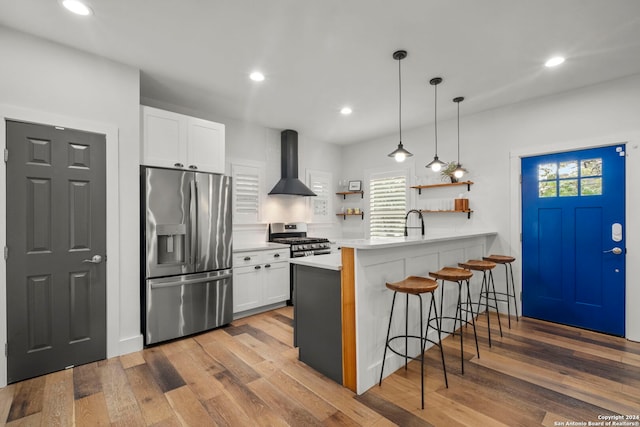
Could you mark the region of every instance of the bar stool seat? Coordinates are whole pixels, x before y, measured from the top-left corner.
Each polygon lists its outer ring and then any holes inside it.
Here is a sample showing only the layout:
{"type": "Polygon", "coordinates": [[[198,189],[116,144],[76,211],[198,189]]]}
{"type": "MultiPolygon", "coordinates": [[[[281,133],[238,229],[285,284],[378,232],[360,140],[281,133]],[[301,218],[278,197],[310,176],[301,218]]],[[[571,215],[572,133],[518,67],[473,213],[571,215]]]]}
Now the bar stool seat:
{"type": "Polygon", "coordinates": [[[434,293],[438,286],[438,282],[432,279],[418,276],[410,276],[399,282],[386,283],[386,287],[394,292],[393,296],[384,352],[382,362],[379,384],[381,386],[386,358],[387,349],[400,356],[405,358],[405,369],[407,369],[408,359],[416,360],[420,360],[421,366],[421,397],[422,409],[424,409],[424,354],[427,341],[440,347],[445,383],[448,389],[448,383],[443,350],[442,346],[440,342],[441,338],[440,322],[435,301],[434,293]],[[398,293],[403,293],[406,295],[405,318],[405,334],[390,337],[390,332],[391,328],[396,297],[398,293]],[[420,335],[409,334],[408,327],[408,319],[409,295],[415,295],[419,297],[420,335]],[[431,298],[427,321],[426,331],[423,336],[423,313],[422,294],[431,293],[431,298]],[[419,357],[409,356],[408,339],[416,339],[420,340],[420,353],[419,357]],[[435,329],[438,333],[438,340],[437,342],[428,338],[429,329],[433,320],[437,323],[435,329]],[[390,343],[404,338],[405,343],[404,352],[393,348],[390,343]],[[434,316],[430,316],[433,308],[434,316]]]}
{"type": "Polygon", "coordinates": [[[511,327],[510,303],[512,299],[513,301],[517,322],[519,320],[516,291],[515,288],[515,284],[513,276],[512,264],[517,258],[507,255],[492,254],[482,259],[485,260],[504,265],[505,267],[506,292],[495,292],[499,297],[497,302],[506,302],[507,306],[508,322],[509,329],[511,327]]]}
{"type": "Polygon", "coordinates": [[[497,314],[499,328],[501,337],[503,336],[498,305],[498,300],[496,294],[492,271],[496,266],[495,262],[484,260],[470,260],[457,264],[461,267],[468,270],[481,271],[483,275],[479,298],[478,299],[478,316],[482,304],[482,300],[484,297],[485,305],[485,310],[487,319],[488,337],[489,346],[492,347],[491,334],[491,326],[490,321],[489,308],[495,309],[497,314]],[[493,292],[493,305],[490,304],[490,292],[493,292]]]}
{"type": "Polygon", "coordinates": [[[456,327],[456,323],[460,321],[460,336],[461,358],[461,366],[462,374],[464,374],[464,359],[463,336],[463,331],[462,322],[469,324],[466,315],[464,321],[462,318],[462,312],[471,313],[471,323],[473,327],[477,354],[480,358],[475,321],[475,316],[471,300],[469,280],[474,275],[471,271],[455,267],[445,267],[435,272],[429,272],[430,276],[437,280],[441,280],[443,285],[440,301],[440,324],[445,318],[454,321],[452,330],[444,330],[441,326],[442,332],[449,333],[455,335],[456,327]],[[443,311],[444,287],[444,282],[452,282],[458,284],[458,296],[455,316],[445,316],[443,311]],[[463,283],[466,283],[467,295],[463,304],[462,297],[463,292],[462,290],[463,283]]]}

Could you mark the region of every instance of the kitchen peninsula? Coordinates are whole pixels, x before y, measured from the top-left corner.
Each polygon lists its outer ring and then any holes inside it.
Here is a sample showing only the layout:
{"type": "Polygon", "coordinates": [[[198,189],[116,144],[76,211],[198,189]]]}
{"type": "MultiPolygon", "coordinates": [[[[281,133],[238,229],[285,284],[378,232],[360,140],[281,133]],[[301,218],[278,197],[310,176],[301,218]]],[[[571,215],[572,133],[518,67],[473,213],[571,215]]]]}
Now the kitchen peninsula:
{"type": "MultiPolygon", "coordinates": [[[[423,237],[338,240],[338,245],[342,248],[340,257],[334,254],[290,260],[295,269],[303,265],[306,272],[313,274],[312,269],[340,271],[340,294],[341,340],[333,342],[341,342],[342,366],[342,384],[360,395],[378,382],[392,295],[383,283],[401,280],[410,275],[428,276],[429,271],[435,271],[445,266],[456,266],[460,262],[485,256],[497,233],[491,230],[448,232],[435,231],[423,237]]],[[[447,286],[444,302],[444,314],[454,316],[458,292],[447,286]]],[[[318,291],[309,287],[318,285],[317,281],[296,280],[294,273],[294,288],[297,296],[318,291]]],[[[403,359],[393,354],[387,357],[385,374],[389,375],[403,365],[403,359]]],[[[404,316],[395,316],[391,332],[398,332],[404,329],[404,316]]],[[[417,304],[410,304],[410,318],[417,319],[418,311],[417,304]]],[[[472,278],[472,290],[475,299],[480,286],[472,278]]],[[[409,351],[416,356],[419,352],[417,345],[409,351]]],[[[441,288],[436,293],[439,302],[441,288]]],[[[332,282],[337,282],[338,275],[334,273],[335,278],[332,282]]],[[[328,313],[336,307],[327,307],[328,313]]],[[[332,306],[338,304],[333,300],[332,306]]],[[[435,335],[429,338],[437,339],[435,335]]]]}

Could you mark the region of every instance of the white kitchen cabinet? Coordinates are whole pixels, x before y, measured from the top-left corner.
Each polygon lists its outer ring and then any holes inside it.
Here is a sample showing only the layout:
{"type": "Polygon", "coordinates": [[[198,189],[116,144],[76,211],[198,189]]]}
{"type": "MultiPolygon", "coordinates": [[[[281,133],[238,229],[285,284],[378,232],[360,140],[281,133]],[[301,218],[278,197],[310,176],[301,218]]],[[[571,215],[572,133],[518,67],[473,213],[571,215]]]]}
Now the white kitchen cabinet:
{"type": "Polygon", "coordinates": [[[271,250],[239,252],[234,253],[233,272],[233,309],[234,317],[240,317],[269,309],[290,299],[290,280],[288,259],[289,255],[289,249],[269,249],[271,250]],[[239,313],[243,313],[239,316],[234,316],[239,313]]]}
{"type": "Polygon", "coordinates": [[[262,267],[259,265],[254,266],[238,267],[233,268],[233,313],[237,313],[253,309],[261,305],[263,300],[261,290],[263,279],[262,267]]]}
{"type": "Polygon", "coordinates": [[[150,107],[141,106],[142,160],[143,165],[186,169],[218,173],[224,173],[225,165],[225,126],[222,124],[150,107]]]}
{"type": "Polygon", "coordinates": [[[265,264],[264,273],[265,278],[264,285],[264,296],[266,304],[272,304],[284,301],[290,299],[290,283],[289,266],[288,262],[275,262],[265,264]]]}

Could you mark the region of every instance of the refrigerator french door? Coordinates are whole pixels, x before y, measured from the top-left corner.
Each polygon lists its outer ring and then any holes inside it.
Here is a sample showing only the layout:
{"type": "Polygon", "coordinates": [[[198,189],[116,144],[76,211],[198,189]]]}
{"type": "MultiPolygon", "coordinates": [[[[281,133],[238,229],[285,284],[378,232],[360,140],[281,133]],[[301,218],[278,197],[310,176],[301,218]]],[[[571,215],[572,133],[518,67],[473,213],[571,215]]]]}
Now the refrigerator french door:
{"type": "Polygon", "coordinates": [[[231,178],[223,175],[161,168],[141,167],[143,247],[142,319],[145,345],[151,344],[203,331],[230,323],[232,319],[232,255],[231,178]]]}

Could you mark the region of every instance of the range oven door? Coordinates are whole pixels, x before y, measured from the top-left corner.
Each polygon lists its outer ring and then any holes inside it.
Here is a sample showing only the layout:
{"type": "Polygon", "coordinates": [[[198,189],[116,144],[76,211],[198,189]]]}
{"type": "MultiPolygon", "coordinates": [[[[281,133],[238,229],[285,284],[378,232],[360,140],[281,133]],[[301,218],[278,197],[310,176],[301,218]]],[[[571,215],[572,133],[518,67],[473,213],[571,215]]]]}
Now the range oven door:
{"type": "Polygon", "coordinates": [[[218,271],[146,280],[145,344],[147,345],[207,330],[227,324],[232,321],[232,269],[218,271]]]}

